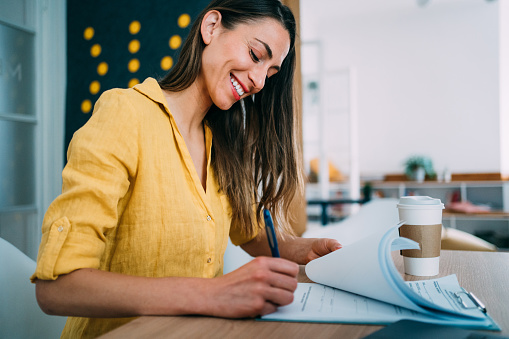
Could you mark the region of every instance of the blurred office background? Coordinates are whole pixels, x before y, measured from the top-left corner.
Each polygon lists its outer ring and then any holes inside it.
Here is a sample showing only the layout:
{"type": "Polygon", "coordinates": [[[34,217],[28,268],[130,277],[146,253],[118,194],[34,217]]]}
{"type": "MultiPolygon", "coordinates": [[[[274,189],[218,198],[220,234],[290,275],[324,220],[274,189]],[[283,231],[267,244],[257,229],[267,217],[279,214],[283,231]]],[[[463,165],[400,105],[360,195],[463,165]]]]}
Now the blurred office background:
{"type": "MultiPolygon", "coordinates": [[[[300,0],[301,17],[304,163],[311,182],[307,186],[307,199],[362,198],[362,187],[369,184],[374,197],[398,198],[403,195],[429,195],[441,199],[446,205],[443,225],[481,236],[503,248],[509,247],[509,114],[509,2],[493,0],[397,0],[368,1],[300,0]],[[420,183],[404,175],[406,161],[415,155],[432,161],[435,177],[420,183]]],[[[328,213],[332,220],[339,220],[353,212],[347,205],[329,206],[328,213]]],[[[313,221],[320,217],[320,206],[308,206],[308,214],[313,221]]]]}
{"type": "MultiPolygon", "coordinates": [[[[461,200],[487,206],[498,213],[483,217],[454,215],[443,222],[474,233],[489,223],[489,230],[502,238],[509,235],[509,187],[503,179],[509,172],[509,6],[505,0],[300,0],[302,75],[302,134],[304,166],[308,174],[316,173],[307,187],[308,198],[361,197],[361,187],[370,182],[379,196],[397,197],[406,194],[434,195],[446,200],[458,192],[461,200]],[[387,182],[386,175],[404,173],[404,160],[416,154],[431,158],[438,176],[434,181],[421,184],[406,180],[387,182]],[[446,181],[444,173],[465,174],[486,173],[500,175],[500,180],[446,181]]],[[[32,257],[36,257],[44,212],[61,190],[61,171],[65,162],[65,150],[72,133],[88,119],[95,101],[103,91],[113,87],[129,87],[149,76],[162,75],[170,68],[196,14],[208,1],[167,1],[142,3],[129,1],[0,0],[0,235],[32,257]]],[[[317,212],[311,208],[307,211],[311,217],[317,212]]]]}

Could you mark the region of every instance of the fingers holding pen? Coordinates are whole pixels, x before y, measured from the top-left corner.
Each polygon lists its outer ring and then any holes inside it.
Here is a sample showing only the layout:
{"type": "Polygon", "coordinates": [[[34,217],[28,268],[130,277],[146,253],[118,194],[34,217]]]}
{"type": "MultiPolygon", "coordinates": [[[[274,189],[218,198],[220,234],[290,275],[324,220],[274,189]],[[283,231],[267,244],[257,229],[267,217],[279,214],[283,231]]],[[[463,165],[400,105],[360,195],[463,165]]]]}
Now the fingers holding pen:
{"type": "Polygon", "coordinates": [[[211,314],[226,317],[251,317],[274,312],[278,306],[287,305],[293,301],[293,293],[297,287],[297,276],[299,268],[297,264],[284,259],[264,257],[257,257],[247,264],[232,272],[214,280],[218,287],[217,291],[214,295],[214,308],[211,314]]]}
{"type": "Polygon", "coordinates": [[[285,259],[260,257],[253,260],[254,271],[252,278],[258,291],[265,301],[264,307],[260,312],[261,315],[271,313],[275,311],[277,307],[289,304],[293,301],[293,294],[298,284],[296,279],[299,269],[298,265],[285,259]]]}
{"type": "Polygon", "coordinates": [[[299,265],[284,259],[263,257],[259,257],[253,260],[253,266],[255,266],[253,274],[253,280],[264,283],[272,287],[277,293],[277,290],[285,290],[293,293],[297,287],[297,275],[299,271],[299,265]]]}

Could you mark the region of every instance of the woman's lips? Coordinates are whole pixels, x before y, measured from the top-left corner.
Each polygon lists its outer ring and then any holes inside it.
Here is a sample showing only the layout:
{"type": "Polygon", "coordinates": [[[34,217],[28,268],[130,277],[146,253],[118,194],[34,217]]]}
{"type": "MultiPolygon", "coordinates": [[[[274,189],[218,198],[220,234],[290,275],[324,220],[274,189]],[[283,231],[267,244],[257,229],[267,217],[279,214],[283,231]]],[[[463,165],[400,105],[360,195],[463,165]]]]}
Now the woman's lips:
{"type": "Polygon", "coordinates": [[[232,86],[232,90],[236,99],[239,100],[241,96],[245,94],[247,91],[244,86],[240,83],[236,77],[231,74],[230,75],[230,81],[232,86]]]}
{"type": "Polygon", "coordinates": [[[235,100],[238,100],[236,101],[240,100],[240,97],[235,88],[232,83],[231,85],[231,89],[234,96],[235,100]]]}

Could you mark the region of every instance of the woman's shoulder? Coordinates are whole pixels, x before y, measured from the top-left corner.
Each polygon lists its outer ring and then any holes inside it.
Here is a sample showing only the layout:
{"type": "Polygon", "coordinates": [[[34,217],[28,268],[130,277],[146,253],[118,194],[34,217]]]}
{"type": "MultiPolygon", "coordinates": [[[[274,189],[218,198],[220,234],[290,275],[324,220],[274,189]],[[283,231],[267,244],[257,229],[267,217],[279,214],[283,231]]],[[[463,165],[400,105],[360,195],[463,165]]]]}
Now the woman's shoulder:
{"type": "Polygon", "coordinates": [[[160,111],[165,104],[166,100],[162,91],[157,81],[152,78],[147,78],[145,81],[130,88],[115,88],[105,91],[99,98],[98,102],[105,102],[116,105],[121,106],[126,109],[130,106],[138,110],[143,107],[142,112],[149,111],[153,109],[160,111]]]}
{"type": "Polygon", "coordinates": [[[138,114],[146,111],[151,107],[158,108],[159,104],[152,98],[141,92],[136,88],[113,88],[103,92],[100,96],[95,105],[93,115],[100,111],[114,111],[120,114],[129,114],[129,112],[136,113],[138,114]]]}
{"type": "Polygon", "coordinates": [[[106,90],[102,93],[97,101],[96,105],[104,105],[115,106],[113,105],[124,106],[133,105],[137,101],[141,99],[144,101],[142,98],[139,98],[139,93],[132,88],[114,88],[106,90]]]}

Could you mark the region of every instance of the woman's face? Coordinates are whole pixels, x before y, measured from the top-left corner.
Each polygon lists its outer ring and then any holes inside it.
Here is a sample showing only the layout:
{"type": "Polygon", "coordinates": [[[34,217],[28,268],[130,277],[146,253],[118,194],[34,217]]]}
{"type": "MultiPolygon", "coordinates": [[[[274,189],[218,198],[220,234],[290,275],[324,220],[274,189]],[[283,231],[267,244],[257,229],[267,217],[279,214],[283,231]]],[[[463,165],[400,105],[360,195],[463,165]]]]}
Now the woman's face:
{"type": "Polygon", "coordinates": [[[289,53],[290,39],[288,31],[278,22],[271,18],[238,25],[232,30],[227,30],[220,24],[220,14],[214,12],[208,12],[216,15],[216,21],[206,16],[204,22],[211,21],[206,28],[205,36],[202,23],[202,36],[206,45],[202,57],[202,67],[199,79],[202,83],[203,89],[207,91],[211,100],[218,108],[225,110],[229,108],[237,101],[260,91],[263,87],[267,78],[276,74],[279,70],[285,57],[289,53]]]}

